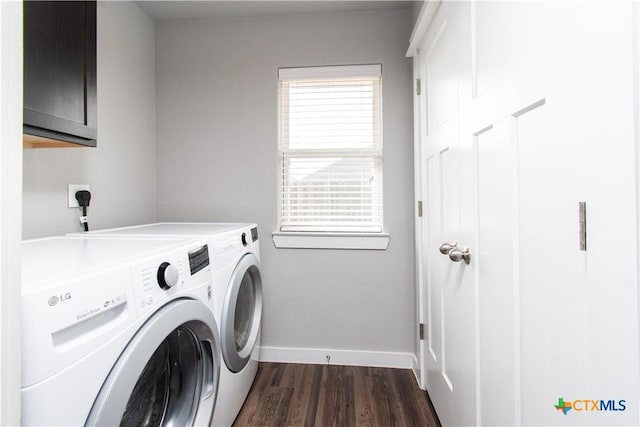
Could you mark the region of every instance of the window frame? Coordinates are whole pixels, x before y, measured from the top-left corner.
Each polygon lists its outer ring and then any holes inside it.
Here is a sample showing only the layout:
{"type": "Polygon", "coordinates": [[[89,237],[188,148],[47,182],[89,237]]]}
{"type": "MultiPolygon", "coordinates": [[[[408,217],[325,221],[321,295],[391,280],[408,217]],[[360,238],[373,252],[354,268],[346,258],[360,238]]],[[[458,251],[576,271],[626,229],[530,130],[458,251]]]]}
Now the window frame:
{"type": "MultiPolygon", "coordinates": [[[[278,181],[277,229],[272,235],[275,247],[298,248],[372,249],[387,249],[389,242],[389,235],[384,231],[383,178],[383,169],[382,76],[382,64],[369,64],[365,65],[327,66],[313,67],[279,68],[278,73],[278,181]],[[357,79],[378,78],[377,106],[380,110],[377,126],[377,144],[374,148],[332,149],[320,149],[322,153],[338,155],[344,152],[351,154],[360,153],[363,158],[368,158],[377,163],[375,167],[379,181],[377,185],[377,192],[378,204],[377,211],[373,211],[379,218],[379,229],[343,230],[291,230],[283,231],[284,195],[285,188],[284,177],[285,153],[303,153],[307,150],[285,150],[283,146],[282,123],[283,118],[282,81],[324,80],[357,79]]],[[[314,154],[314,149],[308,149],[308,154],[314,154]]],[[[296,157],[288,156],[287,160],[296,157]]]]}

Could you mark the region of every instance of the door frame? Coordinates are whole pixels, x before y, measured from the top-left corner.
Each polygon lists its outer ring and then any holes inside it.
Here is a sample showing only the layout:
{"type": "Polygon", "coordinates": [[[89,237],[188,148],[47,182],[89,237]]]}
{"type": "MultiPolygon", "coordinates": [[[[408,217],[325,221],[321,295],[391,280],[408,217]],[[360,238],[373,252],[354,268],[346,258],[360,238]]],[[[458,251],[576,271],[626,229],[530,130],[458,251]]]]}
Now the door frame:
{"type": "Polygon", "coordinates": [[[422,113],[423,100],[425,96],[424,89],[424,83],[421,79],[420,49],[429,28],[441,4],[441,0],[424,1],[410,39],[410,45],[406,53],[406,57],[411,57],[413,61],[413,109],[414,163],[414,243],[415,267],[414,271],[416,287],[415,292],[416,303],[415,307],[416,313],[415,318],[416,322],[414,336],[416,340],[412,369],[420,388],[426,391],[426,374],[423,369],[426,351],[425,340],[421,337],[420,328],[426,329],[427,309],[424,303],[425,288],[426,284],[423,279],[424,270],[422,265],[423,253],[423,203],[424,199],[423,178],[424,173],[422,154],[424,150],[425,138],[422,133],[426,131],[421,124],[420,118],[422,113]]]}
{"type": "Polygon", "coordinates": [[[22,1],[0,1],[0,56],[1,60],[0,75],[0,254],[0,425],[19,425],[21,412],[20,399],[21,375],[21,273],[20,248],[22,224],[22,143],[22,38],[22,1]]]}

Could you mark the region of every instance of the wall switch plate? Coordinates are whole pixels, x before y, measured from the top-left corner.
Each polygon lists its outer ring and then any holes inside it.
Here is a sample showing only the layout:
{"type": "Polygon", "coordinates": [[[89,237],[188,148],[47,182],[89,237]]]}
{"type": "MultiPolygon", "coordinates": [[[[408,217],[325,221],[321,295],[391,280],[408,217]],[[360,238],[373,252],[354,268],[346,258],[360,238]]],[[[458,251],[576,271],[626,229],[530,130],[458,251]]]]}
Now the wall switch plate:
{"type": "Polygon", "coordinates": [[[75,197],[76,192],[81,190],[85,190],[90,191],[90,186],[83,184],[68,184],[68,208],[80,208],[77,200],[75,197]]]}

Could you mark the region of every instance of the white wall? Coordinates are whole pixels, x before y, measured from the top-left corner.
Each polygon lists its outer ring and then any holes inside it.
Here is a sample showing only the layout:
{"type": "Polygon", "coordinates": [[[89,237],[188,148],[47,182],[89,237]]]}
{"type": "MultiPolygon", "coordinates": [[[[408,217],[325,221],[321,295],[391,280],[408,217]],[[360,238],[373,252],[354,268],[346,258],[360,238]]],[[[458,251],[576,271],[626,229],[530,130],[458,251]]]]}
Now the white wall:
{"type": "Polygon", "coordinates": [[[98,2],[97,67],[98,101],[98,148],[24,149],[23,194],[23,239],[58,234],[82,230],[78,221],[79,209],[67,208],[67,184],[87,184],[91,186],[92,198],[89,210],[89,227],[96,228],[149,222],[155,220],[155,173],[156,169],[155,146],[155,38],[153,21],[132,2],[98,2]]]}
{"type": "Polygon", "coordinates": [[[412,353],[414,332],[413,187],[411,60],[404,57],[411,30],[411,9],[368,12],[158,23],[156,30],[157,74],[158,196],[158,216],[160,220],[227,221],[257,221],[260,230],[265,298],[262,344],[269,347],[332,349],[412,353]],[[278,67],[350,64],[383,63],[384,175],[385,228],[391,234],[391,243],[387,251],[287,250],[274,248],[270,234],[277,228],[277,71],[278,67]]]}

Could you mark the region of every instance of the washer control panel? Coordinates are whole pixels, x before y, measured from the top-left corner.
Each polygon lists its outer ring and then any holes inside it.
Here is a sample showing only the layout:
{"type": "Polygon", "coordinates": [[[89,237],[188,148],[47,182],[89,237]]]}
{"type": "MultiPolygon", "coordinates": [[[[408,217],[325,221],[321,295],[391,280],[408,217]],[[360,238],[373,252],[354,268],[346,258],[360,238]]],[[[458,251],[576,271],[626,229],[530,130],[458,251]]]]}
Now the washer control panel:
{"type": "Polygon", "coordinates": [[[210,299],[210,293],[206,289],[205,282],[211,286],[211,267],[209,261],[207,245],[197,244],[183,245],[170,253],[152,257],[134,266],[132,270],[134,286],[134,291],[138,316],[174,297],[178,293],[183,293],[187,296],[193,296],[197,293],[196,297],[210,299]]]}
{"type": "Polygon", "coordinates": [[[199,248],[189,251],[188,256],[191,276],[210,265],[210,260],[209,256],[208,245],[205,244],[199,248]]]}
{"type": "Polygon", "coordinates": [[[178,283],[180,274],[177,268],[168,262],[162,262],[158,268],[157,274],[157,278],[158,284],[161,288],[167,290],[174,286],[178,283]]]}

